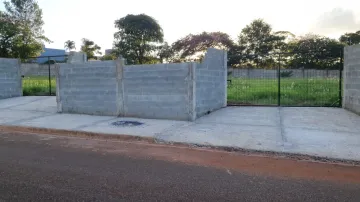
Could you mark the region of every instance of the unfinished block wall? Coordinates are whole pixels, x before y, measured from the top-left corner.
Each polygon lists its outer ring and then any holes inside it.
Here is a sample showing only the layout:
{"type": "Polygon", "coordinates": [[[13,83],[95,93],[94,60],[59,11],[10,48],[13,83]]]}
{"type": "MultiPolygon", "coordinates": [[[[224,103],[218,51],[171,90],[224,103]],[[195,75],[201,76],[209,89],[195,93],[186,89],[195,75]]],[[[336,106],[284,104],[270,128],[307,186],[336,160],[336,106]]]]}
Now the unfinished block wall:
{"type": "Polygon", "coordinates": [[[21,75],[20,62],[18,59],[14,59],[0,58],[0,99],[22,96],[22,80],[21,75]]]}
{"type": "Polygon", "coordinates": [[[117,70],[115,61],[108,61],[104,62],[92,63],[62,64],[56,66],[57,80],[57,96],[58,112],[75,113],[97,115],[118,115],[117,100],[118,93],[117,88],[117,70]]]}
{"type": "Polygon", "coordinates": [[[192,93],[194,77],[192,72],[193,64],[191,63],[181,63],[179,64],[165,64],[143,65],[135,65],[125,66],[123,79],[124,95],[123,99],[124,101],[124,116],[130,116],[148,118],[154,118],[180,120],[194,120],[193,91],[192,93]]]}
{"type": "Polygon", "coordinates": [[[197,65],[196,72],[196,110],[197,118],[212,111],[226,106],[227,104],[227,55],[226,51],[214,49],[208,49],[208,50],[202,63],[197,65]]]}
{"type": "Polygon", "coordinates": [[[355,45],[351,46],[345,47],[344,52],[344,82],[343,107],[348,110],[354,112],[358,114],[360,114],[360,45],[355,45]]]}
{"type": "Polygon", "coordinates": [[[207,54],[203,63],[152,64],[150,65],[125,65],[123,60],[99,62],[91,62],[72,64],[59,64],[56,69],[57,75],[57,91],[58,111],[61,112],[132,117],[162,119],[181,120],[192,121],[205,114],[220,108],[226,106],[226,52],[214,49],[210,49],[207,54]]]}

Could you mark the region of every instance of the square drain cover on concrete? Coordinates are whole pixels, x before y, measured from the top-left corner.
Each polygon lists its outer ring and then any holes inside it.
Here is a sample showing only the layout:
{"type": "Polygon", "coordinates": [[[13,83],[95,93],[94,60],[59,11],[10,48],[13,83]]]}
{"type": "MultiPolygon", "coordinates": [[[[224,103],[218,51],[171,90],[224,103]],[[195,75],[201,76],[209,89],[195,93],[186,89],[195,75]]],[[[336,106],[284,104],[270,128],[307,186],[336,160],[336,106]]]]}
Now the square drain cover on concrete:
{"type": "Polygon", "coordinates": [[[112,123],[111,124],[111,125],[116,126],[122,127],[127,126],[139,126],[145,124],[137,121],[117,121],[112,123]]]}

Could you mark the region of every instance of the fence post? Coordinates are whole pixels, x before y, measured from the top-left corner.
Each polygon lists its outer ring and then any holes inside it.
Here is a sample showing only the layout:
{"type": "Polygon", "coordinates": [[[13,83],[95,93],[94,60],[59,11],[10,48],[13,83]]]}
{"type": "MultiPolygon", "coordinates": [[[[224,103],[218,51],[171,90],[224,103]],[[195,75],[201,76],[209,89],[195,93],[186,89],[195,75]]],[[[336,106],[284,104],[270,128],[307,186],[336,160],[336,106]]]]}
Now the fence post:
{"type": "Polygon", "coordinates": [[[280,62],[281,56],[279,52],[278,59],[278,69],[277,73],[278,77],[278,106],[282,105],[281,104],[281,99],[280,101],[281,97],[281,93],[280,95],[281,91],[281,84],[280,77],[281,79],[280,72],[280,67],[281,63],[280,62]]]}
{"type": "Polygon", "coordinates": [[[339,77],[339,107],[342,107],[342,78],[343,64],[344,66],[343,61],[343,52],[341,49],[340,54],[340,62],[339,77]]]}
{"type": "Polygon", "coordinates": [[[51,74],[50,61],[50,57],[48,57],[48,70],[49,78],[48,76],[49,82],[49,96],[51,96],[51,74]]]}

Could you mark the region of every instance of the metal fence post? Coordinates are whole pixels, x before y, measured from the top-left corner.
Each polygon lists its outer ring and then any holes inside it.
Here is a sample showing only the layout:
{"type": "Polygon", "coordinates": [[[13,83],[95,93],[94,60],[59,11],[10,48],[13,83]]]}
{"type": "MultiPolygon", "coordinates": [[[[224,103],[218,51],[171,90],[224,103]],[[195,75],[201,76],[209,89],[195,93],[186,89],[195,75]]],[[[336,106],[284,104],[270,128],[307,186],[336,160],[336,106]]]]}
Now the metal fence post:
{"type": "Polygon", "coordinates": [[[281,56],[279,52],[278,59],[278,72],[277,70],[278,74],[277,73],[278,77],[278,106],[282,105],[281,104],[281,93],[280,95],[281,91],[281,84],[280,77],[281,79],[280,70],[280,64],[281,64],[280,62],[281,56]]]}
{"type": "Polygon", "coordinates": [[[51,96],[51,74],[50,61],[50,57],[48,57],[48,68],[49,78],[48,76],[49,82],[49,96],[51,96]]]}
{"type": "Polygon", "coordinates": [[[339,76],[339,107],[342,107],[342,81],[343,65],[344,65],[343,62],[343,52],[341,49],[340,54],[340,61],[339,76]]]}

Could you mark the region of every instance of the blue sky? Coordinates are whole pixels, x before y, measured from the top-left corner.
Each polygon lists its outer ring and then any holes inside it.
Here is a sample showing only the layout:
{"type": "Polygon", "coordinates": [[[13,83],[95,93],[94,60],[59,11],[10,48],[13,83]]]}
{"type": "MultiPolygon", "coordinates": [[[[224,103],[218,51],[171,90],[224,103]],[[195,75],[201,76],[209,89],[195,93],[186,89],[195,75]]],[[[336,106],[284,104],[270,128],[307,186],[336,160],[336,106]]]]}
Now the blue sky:
{"type": "MultiPolygon", "coordinates": [[[[114,26],[114,21],[128,14],[136,14],[145,13],[155,18],[163,28],[166,41],[170,43],[190,33],[199,33],[203,31],[220,31],[228,33],[235,39],[245,25],[257,18],[262,18],[273,26],[274,31],[286,30],[298,35],[305,34],[311,32],[337,38],[341,34],[348,31],[360,30],[360,1],[354,0],[304,0],[300,1],[278,0],[224,0],[220,1],[208,0],[128,0],[48,0],[37,0],[43,11],[43,15],[45,35],[54,42],[45,46],[51,48],[63,48],[65,40],[74,40],[79,50],[82,37],[90,39],[102,47],[102,52],[112,47],[113,35],[116,30],[114,26]]],[[[2,3],[0,9],[5,10],[2,3]]]]}

